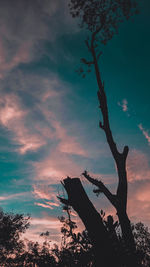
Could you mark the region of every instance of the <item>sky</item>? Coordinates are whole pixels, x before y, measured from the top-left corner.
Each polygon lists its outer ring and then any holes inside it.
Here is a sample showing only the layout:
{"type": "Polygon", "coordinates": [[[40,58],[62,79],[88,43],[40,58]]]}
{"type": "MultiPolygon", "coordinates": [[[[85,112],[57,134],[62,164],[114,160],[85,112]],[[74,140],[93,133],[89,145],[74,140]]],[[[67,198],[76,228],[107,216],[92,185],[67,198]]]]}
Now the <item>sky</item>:
{"type": "MultiPolygon", "coordinates": [[[[22,213],[31,215],[31,226],[26,235],[28,239],[39,240],[39,234],[47,229],[50,233],[50,240],[58,242],[60,238],[60,223],[57,217],[64,214],[56,196],[66,196],[64,189],[61,185],[61,181],[67,176],[80,178],[90,198],[98,210],[103,209],[106,213],[115,215],[115,212],[104,196],[96,197],[93,192],[93,187],[82,177],[81,173],[86,170],[104,182],[114,194],[117,187],[117,176],[115,166],[103,133],[98,126],[101,115],[98,107],[97,88],[94,71],[87,75],[84,79],[78,75],[76,70],[80,67],[80,58],[87,56],[84,40],[85,32],[78,27],[76,20],[70,16],[67,1],[61,0],[13,0],[0,1],[0,174],[0,206],[6,212],[22,213]]],[[[142,221],[150,227],[150,128],[149,117],[150,81],[149,77],[150,63],[150,23],[149,18],[150,4],[149,0],[143,0],[140,9],[140,14],[119,26],[119,33],[102,49],[103,53],[100,61],[100,65],[102,77],[105,82],[105,89],[107,94],[111,126],[114,137],[120,149],[125,145],[129,146],[130,150],[127,162],[128,180],[128,213],[132,222],[142,221]]],[[[72,216],[81,229],[81,222],[73,211],[72,216]]]]}

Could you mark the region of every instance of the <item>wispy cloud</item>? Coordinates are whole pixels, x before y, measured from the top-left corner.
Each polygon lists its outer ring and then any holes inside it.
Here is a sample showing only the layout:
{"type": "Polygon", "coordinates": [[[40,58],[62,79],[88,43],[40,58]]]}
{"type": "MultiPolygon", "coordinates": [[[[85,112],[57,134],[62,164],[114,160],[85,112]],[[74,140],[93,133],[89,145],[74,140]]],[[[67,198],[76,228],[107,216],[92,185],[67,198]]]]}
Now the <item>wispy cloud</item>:
{"type": "Polygon", "coordinates": [[[84,168],[82,164],[77,164],[70,155],[69,155],[65,153],[61,153],[59,150],[55,149],[57,150],[52,150],[50,154],[43,160],[39,162],[34,162],[33,164],[35,171],[35,180],[38,181],[46,181],[50,183],[48,184],[55,184],[59,182],[60,182],[61,179],[66,177],[68,175],[76,177],[80,174],[81,174],[84,168]]]}
{"type": "Polygon", "coordinates": [[[38,199],[38,202],[34,202],[35,205],[40,206],[44,208],[53,209],[55,206],[55,208],[60,206],[60,204],[57,198],[56,191],[51,187],[47,185],[43,185],[37,184],[39,185],[33,185],[33,194],[35,199],[38,199]]]}
{"type": "Polygon", "coordinates": [[[34,204],[38,206],[40,206],[44,208],[52,209],[54,208],[50,206],[52,205],[49,205],[42,203],[35,202],[34,204]]]}
{"type": "Polygon", "coordinates": [[[150,179],[150,168],[149,159],[147,155],[141,151],[139,150],[133,149],[135,150],[130,151],[129,155],[127,159],[127,164],[128,180],[131,182],[133,182],[137,180],[139,181],[143,180],[142,181],[149,179],[150,179]]]}
{"type": "Polygon", "coordinates": [[[57,204],[55,205],[56,204],[54,203],[58,203],[58,199],[57,198],[56,193],[53,188],[47,185],[41,184],[39,184],[35,185],[34,183],[33,188],[33,194],[36,199],[40,199],[47,200],[49,201],[49,205],[50,205],[54,204],[52,205],[58,206],[57,205],[57,204]],[[52,201],[51,204],[50,204],[50,202],[51,199],[52,201]]]}
{"type": "Polygon", "coordinates": [[[136,181],[130,184],[129,185],[129,189],[128,206],[128,210],[131,220],[135,222],[140,221],[144,222],[145,224],[150,225],[150,199],[149,195],[150,187],[150,180],[144,180],[146,181],[141,180],[143,181],[136,181]]]}
{"type": "Polygon", "coordinates": [[[16,199],[21,198],[24,196],[28,195],[30,193],[28,192],[22,192],[14,194],[1,195],[0,197],[0,201],[4,201],[16,199]]]}
{"type": "Polygon", "coordinates": [[[61,238],[61,234],[60,230],[62,225],[58,218],[50,216],[46,213],[43,213],[43,217],[41,218],[35,217],[31,218],[31,225],[29,229],[28,229],[23,237],[36,242],[37,241],[41,243],[44,241],[40,236],[41,233],[48,231],[50,232],[50,236],[49,237],[52,244],[54,243],[58,243],[59,245],[61,238]]]}
{"type": "Polygon", "coordinates": [[[2,92],[1,96],[0,105],[0,124],[9,130],[13,134],[12,136],[12,140],[18,144],[19,146],[17,150],[22,154],[23,154],[29,151],[35,151],[41,147],[42,146],[46,144],[44,140],[40,135],[37,131],[37,133],[33,133],[26,125],[26,121],[29,116],[30,118],[30,112],[26,109],[22,107],[21,102],[19,97],[13,93],[7,94],[3,94],[2,92]]]}
{"type": "Polygon", "coordinates": [[[52,73],[48,75],[49,77],[42,76],[40,77],[32,75],[27,77],[22,74],[18,76],[17,87],[16,85],[16,81],[5,81],[7,82],[2,84],[4,90],[0,94],[1,99],[0,102],[0,124],[11,132],[12,132],[12,139],[18,146],[17,150],[20,154],[24,154],[31,151],[37,151],[41,148],[49,144],[50,140],[53,140],[54,143],[61,152],[69,154],[74,154],[83,156],[87,156],[88,153],[82,147],[76,137],[68,134],[65,128],[58,117],[57,107],[63,111],[63,99],[65,91],[65,86],[61,80],[52,73]],[[8,85],[12,87],[10,92],[5,91],[5,89],[8,85]],[[55,102],[55,106],[52,112],[50,104],[54,105],[55,102]],[[26,102],[24,100],[24,94],[28,98],[26,102]],[[30,91],[30,88],[36,88],[36,92],[35,90],[30,91]],[[61,92],[59,88],[62,88],[61,92]],[[31,106],[30,101],[32,104],[31,106]]]}
{"type": "Polygon", "coordinates": [[[59,1],[50,1],[44,0],[41,2],[37,0],[31,0],[29,4],[25,1],[20,1],[14,0],[13,2],[9,0],[5,0],[5,4],[2,0],[0,3],[0,78],[4,78],[7,74],[9,72],[20,64],[29,63],[34,59],[38,57],[44,53],[43,46],[44,42],[48,40],[52,42],[59,36],[63,33],[63,29],[67,29],[67,31],[71,31],[73,28],[73,24],[66,2],[61,0],[59,1]],[[62,7],[65,13],[61,12],[62,7]]]}
{"type": "Polygon", "coordinates": [[[122,109],[125,113],[126,112],[128,111],[128,101],[125,99],[124,99],[120,102],[118,102],[118,104],[122,109]]]}
{"type": "Polygon", "coordinates": [[[148,131],[143,128],[142,124],[139,124],[138,126],[141,131],[148,142],[149,146],[150,144],[150,135],[148,131]]]}

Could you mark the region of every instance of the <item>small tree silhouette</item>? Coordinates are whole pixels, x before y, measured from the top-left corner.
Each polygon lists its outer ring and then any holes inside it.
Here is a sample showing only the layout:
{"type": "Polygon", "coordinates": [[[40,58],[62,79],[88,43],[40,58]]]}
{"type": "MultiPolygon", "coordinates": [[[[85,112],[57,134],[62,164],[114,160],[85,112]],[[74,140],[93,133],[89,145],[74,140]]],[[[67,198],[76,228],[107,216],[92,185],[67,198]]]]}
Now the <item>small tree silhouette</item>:
{"type": "Polygon", "coordinates": [[[15,256],[15,261],[17,262],[21,254],[23,253],[24,249],[24,244],[20,237],[21,234],[24,233],[29,226],[29,217],[24,217],[24,215],[22,214],[4,213],[1,209],[0,214],[0,266],[13,266],[12,264],[14,261],[14,254],[15,256]]]}

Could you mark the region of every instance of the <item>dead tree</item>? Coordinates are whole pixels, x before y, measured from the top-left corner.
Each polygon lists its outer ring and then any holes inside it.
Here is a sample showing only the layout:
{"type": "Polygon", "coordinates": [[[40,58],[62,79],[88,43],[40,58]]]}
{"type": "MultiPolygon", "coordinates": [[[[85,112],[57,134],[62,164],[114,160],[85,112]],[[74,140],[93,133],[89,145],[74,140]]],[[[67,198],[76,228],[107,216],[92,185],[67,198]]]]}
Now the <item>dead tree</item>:
{"type": "Polygon", "coordinates": [[[65,198],[58,197],[63,204],[73,207],[73,208],[77,213],[81,219],[84,224],[90,238],[91,239],[94,250],[95,257],[96,267],[108,267],[112,266],[119,267],[117,260],[117,256],[111,243],[109,237],[109,235],[102,221],[102,219],[100,215],[95,208],[92,203],[89,199],[83,187],[79,178],[72,178],[72,179],[69,177],[63,180],[63,185],[67,193],[68,197],[68,199],[63,199],[65,198]]]}
{"type": "MultiPolygon", "coordinates": [[[[85,27],[90,33],[85,42],[87,48],[91,58],[88,60],[82,57],[81,61],[89,73],[91,68],[94,67],[98,90],[98,95],[99,105],[103,120],[99,125],[106,135],[106,139],[117,167],[118,177],[118,186],[116,195],[113,195],[101,181],[98,181],[89,176],[87,172],[83,173],[86,179],[98,187],[98,191],[103,192],[110,202],[116,208],[126,248],[128,249],[129,254],[127,258],[126,266],[138,267],[138,265],[135,252],[136,250],[130,222],[127,213],[127,182],[126,161],[129,149],[126,145],[122,152],[119,151],[113,137],[110,125],[106,94],[105,95],[104,83],[101,78],[100,65],[99,61],[103,52],[99,48],[101,44],[106,44],[118,30],[118,26],[123,20],[127,19],[134,14],[137,13],[137,4],[138,0],[70,0],[70,11],[73,17],[79,17],[81,27],[85,27]]],[[[80,184],[80,194],[79,198],[73,194],[75,189],[77,195],[77,187],[72,188],[72,183],[75,183],[80,180],[64,180],[64,186],[68,194],[68,200],[73,200],[69,204],[76,210],[88,231],[95,236],[92,241],[95,242],[96,235],[96,231],[101,232],[101,243],[107,240],[105,231],[100,222],[100,219],[93,207],[90,201],[90,205],[80,184]],[[94,225],[99,225],[100,229],[98,230],[98,227],[94,228],[94,225]],[[86,212],[82,209],[87,207],[86,212]],[[96,224],[97,219],[99,220],[99,224],[96,224]],[[91,214],[93,219],[91,223],[91,214]]],[[[86,73],[84,68],[80,68],[79,72],[84,78],[86,73]]],[[[105,245],[103,249],[105,251],[105,245]]]]}

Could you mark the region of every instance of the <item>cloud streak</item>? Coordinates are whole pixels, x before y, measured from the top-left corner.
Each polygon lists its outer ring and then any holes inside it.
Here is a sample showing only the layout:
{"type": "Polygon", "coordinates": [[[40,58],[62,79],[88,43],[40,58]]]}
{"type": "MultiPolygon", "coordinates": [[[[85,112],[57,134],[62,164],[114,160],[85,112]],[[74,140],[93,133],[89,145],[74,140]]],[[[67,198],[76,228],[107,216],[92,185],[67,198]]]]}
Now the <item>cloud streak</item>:
{"type": "Polygon", "coordinates": [[[143,128],[142,124],[139,124],[138,126],[141,131],[146,139],[149,145],[150,145],[150,133],[149,135],[148,131],[143,128]]]}
{"type": "Polygon", "coordinates": [[[21,192],[19,193],[12,194],[2,195],[0,197],[0,201],[4,201],[16,199],[21,198],[28,195],[30,193],[28,192],[21,192]]]}

